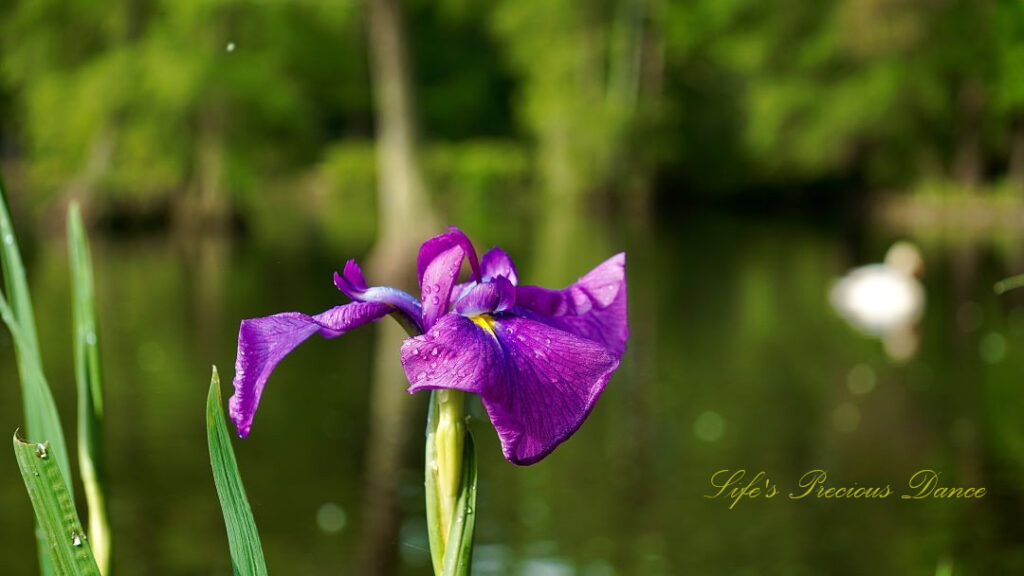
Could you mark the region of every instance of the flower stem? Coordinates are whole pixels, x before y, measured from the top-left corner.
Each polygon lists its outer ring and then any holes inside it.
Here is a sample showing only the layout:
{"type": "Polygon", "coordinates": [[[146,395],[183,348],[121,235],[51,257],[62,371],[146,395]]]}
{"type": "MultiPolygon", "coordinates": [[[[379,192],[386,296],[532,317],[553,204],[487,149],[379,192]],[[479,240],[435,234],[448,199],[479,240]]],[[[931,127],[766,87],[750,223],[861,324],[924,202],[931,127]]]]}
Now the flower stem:
{"type": "Polygon", "coordinates": [[[425,486],[428,532],[432,562],[436,576],[468,575],[474,521],[472,509],[475,502],[476,478],[476,466],[473,460],[472,440],[467,430],[464,413],[465,393],[457,390],[435,390],[431,394],[428,418],[425,458],[425,486]]]}
{"type": "MultiPolygon", "coordinates": [[[[436,576],[469,576],[471,564],[475,518],[473,509],[475,505],[477,480],[475,454],[472,438],[468,436],[465,413],[465,393],[459,390],[442,389],[431,392],[427,419],[425,457],[425,486],[427,525],[432,563],[436,576]]],[[[414,338],[421,333],[418,326],[402,313],[396,312],[390,315],[414,338]]]]}
{"type": "Polygon", "coordinates": [[[437,486],[439,499],[442,543],[446,546],[456,503],[458,499],[463,472],[462,465],[465,435],[464,408],[465,392],[450,390],[438,390],[435,397],[438,405],[437,427],[434,438],[435,445],[437,486]]]}

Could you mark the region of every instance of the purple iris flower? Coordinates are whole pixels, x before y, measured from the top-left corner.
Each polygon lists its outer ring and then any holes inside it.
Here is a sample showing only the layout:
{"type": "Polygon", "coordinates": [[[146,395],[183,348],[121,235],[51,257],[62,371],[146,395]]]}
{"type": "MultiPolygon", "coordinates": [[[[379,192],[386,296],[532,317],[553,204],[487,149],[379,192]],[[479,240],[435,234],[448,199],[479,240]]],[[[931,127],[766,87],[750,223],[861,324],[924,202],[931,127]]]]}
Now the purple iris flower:
{"type": "Polygon", "coordinates": [[[417,262],[421,299],[391,287],[368,287],[359,266],[351,260],[335,278],[337,288],[354,301],[313,316],[291,312],[241,322],[230,412],[241,437],[247,436],[265,384],[274,368],[289,352],[315,333],[330,339],[392,313],[419,335],[406,339],[401,349],[401,362],[410,383],[409,393],[427,389],[454,389],[479,395],[497,432],[506,458],[514,464],[525,465],[539,461],[579,428],[596,403],[625,350],[628,331],[624,252],[613,256],[564,289],[556,290],[520,284],[514,264],[505,252],[495,247],[479,258],[467,236],[455,228],[422,244],[417,262]],[[468,282],[456,283],[464,260],[469,260],[471,276],[468,282]]]}

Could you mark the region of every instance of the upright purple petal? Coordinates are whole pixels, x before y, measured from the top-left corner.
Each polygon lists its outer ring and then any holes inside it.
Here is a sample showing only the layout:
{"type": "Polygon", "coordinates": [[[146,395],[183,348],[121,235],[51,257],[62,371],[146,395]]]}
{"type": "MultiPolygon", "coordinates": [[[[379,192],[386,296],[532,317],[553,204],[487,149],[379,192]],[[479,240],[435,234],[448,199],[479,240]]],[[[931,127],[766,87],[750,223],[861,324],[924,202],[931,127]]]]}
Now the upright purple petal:
{"type": "Polygon", "coordinates": [[[456,313],[466,316],[473,316],[504,311],[512,307],[515,301],[515,288],[507,278],[499,276],[481,284],[476,284],[467,290],[465,294],[455,302],[453,308],[456,313]]]}
{"type": "Polygon", "coordinates": [[[518,284],[518,278],[516,269],[512,260],[501,248],[494,247],[482,256],[481,261],[481,272],[484,279],[500,277],[505,277],[514,286],[518,284]]]}
{"type": "Polygon", "coordinates": [[[475,251],[468,238],[458,228],[452,228],[450,232],[433,238],[424,243],[421,247],[417,262],[421,293],[423,330],[429,330],[440,317],[447,313],[453,287],[456,282],[464,257],[469,259],[475,280],[481,281],[480,270],[475,251]]]}
{"type": "Polygon", "coordinates": [[[407,340],[402,348],[402,364],[411,383],[410,392],[426,389],[451,388],[479,394],[500,439],[505,457],[514,464],[527,465],[539,461],[575,432],[589,414],[619,363],[618,358],[598,343],[533,320],[509,315],[479,320],[486,328],[471,319],[457,315],[449,315],[442,318],[428,334],[407,340]]]}
{"type": "Polygon", "coordinates": [[[450,227],[449,232],[433,237],[422,244],[417,259],[417,269],[420,282],[422,284],[424,275],[428,267],[434,259],[454,246],[459,246],[469,260],[473,277],[477,282],[482,279],[481,270],[474,247],[468,237],[459,229],[455,227],[450,227]]]}
{"type": "Polygon", "coordinates": [[[524,310],[525,315],[578,336],[601,343],[619,357],[624,353],[629,334],[625,269],[625,253],[619,253],[596,267],[573,284],[563,290],[552,290],[535,286],[518,286],[516,293],[516,308],[524,310]]]}
{"type": "Polygon", "coordinates": [[[393,308],[385,304],[370,302],[352,302],[313,316],[295,312],[282,313],[266,317],[244,320],[240,327],[235,368],[234,387],[235,391],[229,402],[230,415],[241,437],[246,437],[249,433],[255,413],[268,378],[279,362],[300,344],[317,332],[325,338],[334,338],[352,329],[381,318],[391,312],[393,308]]]}

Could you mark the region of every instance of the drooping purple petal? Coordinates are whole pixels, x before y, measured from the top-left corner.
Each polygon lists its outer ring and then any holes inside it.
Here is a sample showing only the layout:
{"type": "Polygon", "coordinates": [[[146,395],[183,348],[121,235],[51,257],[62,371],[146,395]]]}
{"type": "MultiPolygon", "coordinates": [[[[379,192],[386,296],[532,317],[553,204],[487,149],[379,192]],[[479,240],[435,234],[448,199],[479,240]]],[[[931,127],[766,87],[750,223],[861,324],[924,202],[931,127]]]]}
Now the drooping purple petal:
{"type": "Polygon", "coordinates": [[[410,392],[426,389],[451,388],[479,394],[499,436],[505,457],[514,464],[527,465],[539,461],[575,432],[581,425],[594,406],[619,362],[617,357],[598,343],[530,319],[507,315],[480,320],[487,328],[468,318],[457,315],[449,315],[442,318],[428,334],[407,340],[402,348],[402,364],[411,383],[410,392]]]}
{"type": "Polygon", "coordinates": [[[481,272],[485,280],[501,276],[507,278],[513,286],[518,285],[518,278],[516,269],[512,260],[501,248],[494,247],[482,256],[481,261],[481,272]]]}
{"type": "Polygon", "coordinates": [[[422,328],[427,331],[442,316],[447,313],[453,286],[457,279],[464,258],[468,257],[475,280],[481,281],[480,270],[475,251],[468,238],[458,228],[451,228],[448,233],[430,239],[421,246],[417,262],[419,279],[421,290],[422,314],[422,328]]]}
{"type": "Polygon", "coordinates": [[[412,393],[425,389],[449,388],[480,394],[494,378],[503,378],[502,353],[497,340],[470,319],[459,315],[446,315],[439,320],[431,330],[422,335],[404,340],[401,350],[401,361],[410,384],[408,391],[412,393]]]}
{"type": "Polygon", "coordinates": [[[339,290],[353,300],[363,302],[375,302],[389,305],[404,313],[416,326],[421,328],[421,306],[419,301],[411,295],[401,290],[387,286],[375,287],[368,287],[359,265],[353,260],[348,260],[342,274],[334,272],[334,283],[339,290]]]}
{"type": "Polygon", "coordinates": [[[453,308],[456,313],[466,316],[473,316],[505,311],[513,306],[515,299],[515,288],[507,278],[499,276],[480,284],[476,284],[466,291],[465,295],[456,301],[453,308]]]}
{"type": "Polygon", "coordinates": [[[625,269],[625,253],[619,253],[596,267],[567,288],[560,290],[552,290],[536,286],[518,286],[516,292],[516,307],[523,310],[524,315],[584,338],[601,343],[619,357],[624,353],[629,334],[625,269]]]}
{"type": "Polygon", "coordinates": [[[348,331],[383,317],[394,310],[389,305],[373,302],[352,302],[331,309],[315,316],[294,312],[283,313],[265,317],[243,320],[239,332],[234,381],[234,393],[229,402],[229,412],[240,436],[245,438],[249,433],[265,384],[278,363],[301,343],[317,332],[325,338],[334,338],[348,331]]]}

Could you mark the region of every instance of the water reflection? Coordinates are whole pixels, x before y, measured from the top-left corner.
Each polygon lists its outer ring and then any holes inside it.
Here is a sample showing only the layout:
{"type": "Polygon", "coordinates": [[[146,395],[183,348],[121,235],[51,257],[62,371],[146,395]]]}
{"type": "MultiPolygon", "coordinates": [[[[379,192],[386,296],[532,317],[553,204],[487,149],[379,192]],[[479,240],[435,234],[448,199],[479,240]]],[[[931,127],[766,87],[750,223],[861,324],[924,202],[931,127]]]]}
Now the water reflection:
{"type": "MultiPolygon", "coordinates": [[[[567,284],[614,248],[627,248],[633,337],[622,367],[581,432],[536,467],[510,467],[478,402],[471,407],[480,460],[477,574],[934,574],[939,559],[947,557],[960,573],[1019,573],[1024,571],[1024,491],[1018,482],[1024,472],[1024,399],[1019,376],[1024,370],[1024,293],[995,297],[991,283],[1016,271],[996,248],[926,246],[928,311],[919,321],[919,352],[903,364],[892,363],[876,343],[861,337],[831,311],[824,295],[850,254],[878,254],[891,239],[869,235],[854,241],[811,223],[703,214],[698,218],[613,223],[581,217],[568,236],[519,236],[474,222],[460,223],[482,247],[501,242],[517,257],[523,279],[543,285],[567,284]],[[711,474],[725,467],[767,471],[780,486],[792,486],[810,468],[825,468],[837,482],[900,485],[922,466],[936,468],[952,484],[985,485],[991,495],[980,502],[914,502],[744,501],[731,511],[719,501],[704,499],[711,474]]],[[[200,248],[172,238],[97,239],[94,248],[108,386],[109,433],[117,571],[127,574],[229,574],[227,547],[206,457],[202,410],[209,365],[231,366],[238,319],[292,309],[318,312],[336,303],[329,273],[354,252],[311,243],[296,249],[261,246],[258,238],[200,248]]],[[[334,341],[312,340],[280,364],[252,435],[236,447],[272,570],[298,574],[335,574],[355,566],[378,513],[369,494],[367,456],[383,433],[371,423],[373,357],[388,345],[367,329],[334,341]]],[[[62,239],[38,244],[28,259],[48,372],[63,414],[74,413],[67,265],[62,239]]],[[[412,439],[391,470],[401,522],[386,550],[397,574],[420,575],[427,571],[419,436],[424,415],[414,407],[406,416],[412,439]]],[[[31,511],[15,469],[0,466],[0,553],[6,573],[33,572],[31,511]]],[[[13,429],[21,420],[10,340],[0,334],[0,419],[13,429]]]]}

